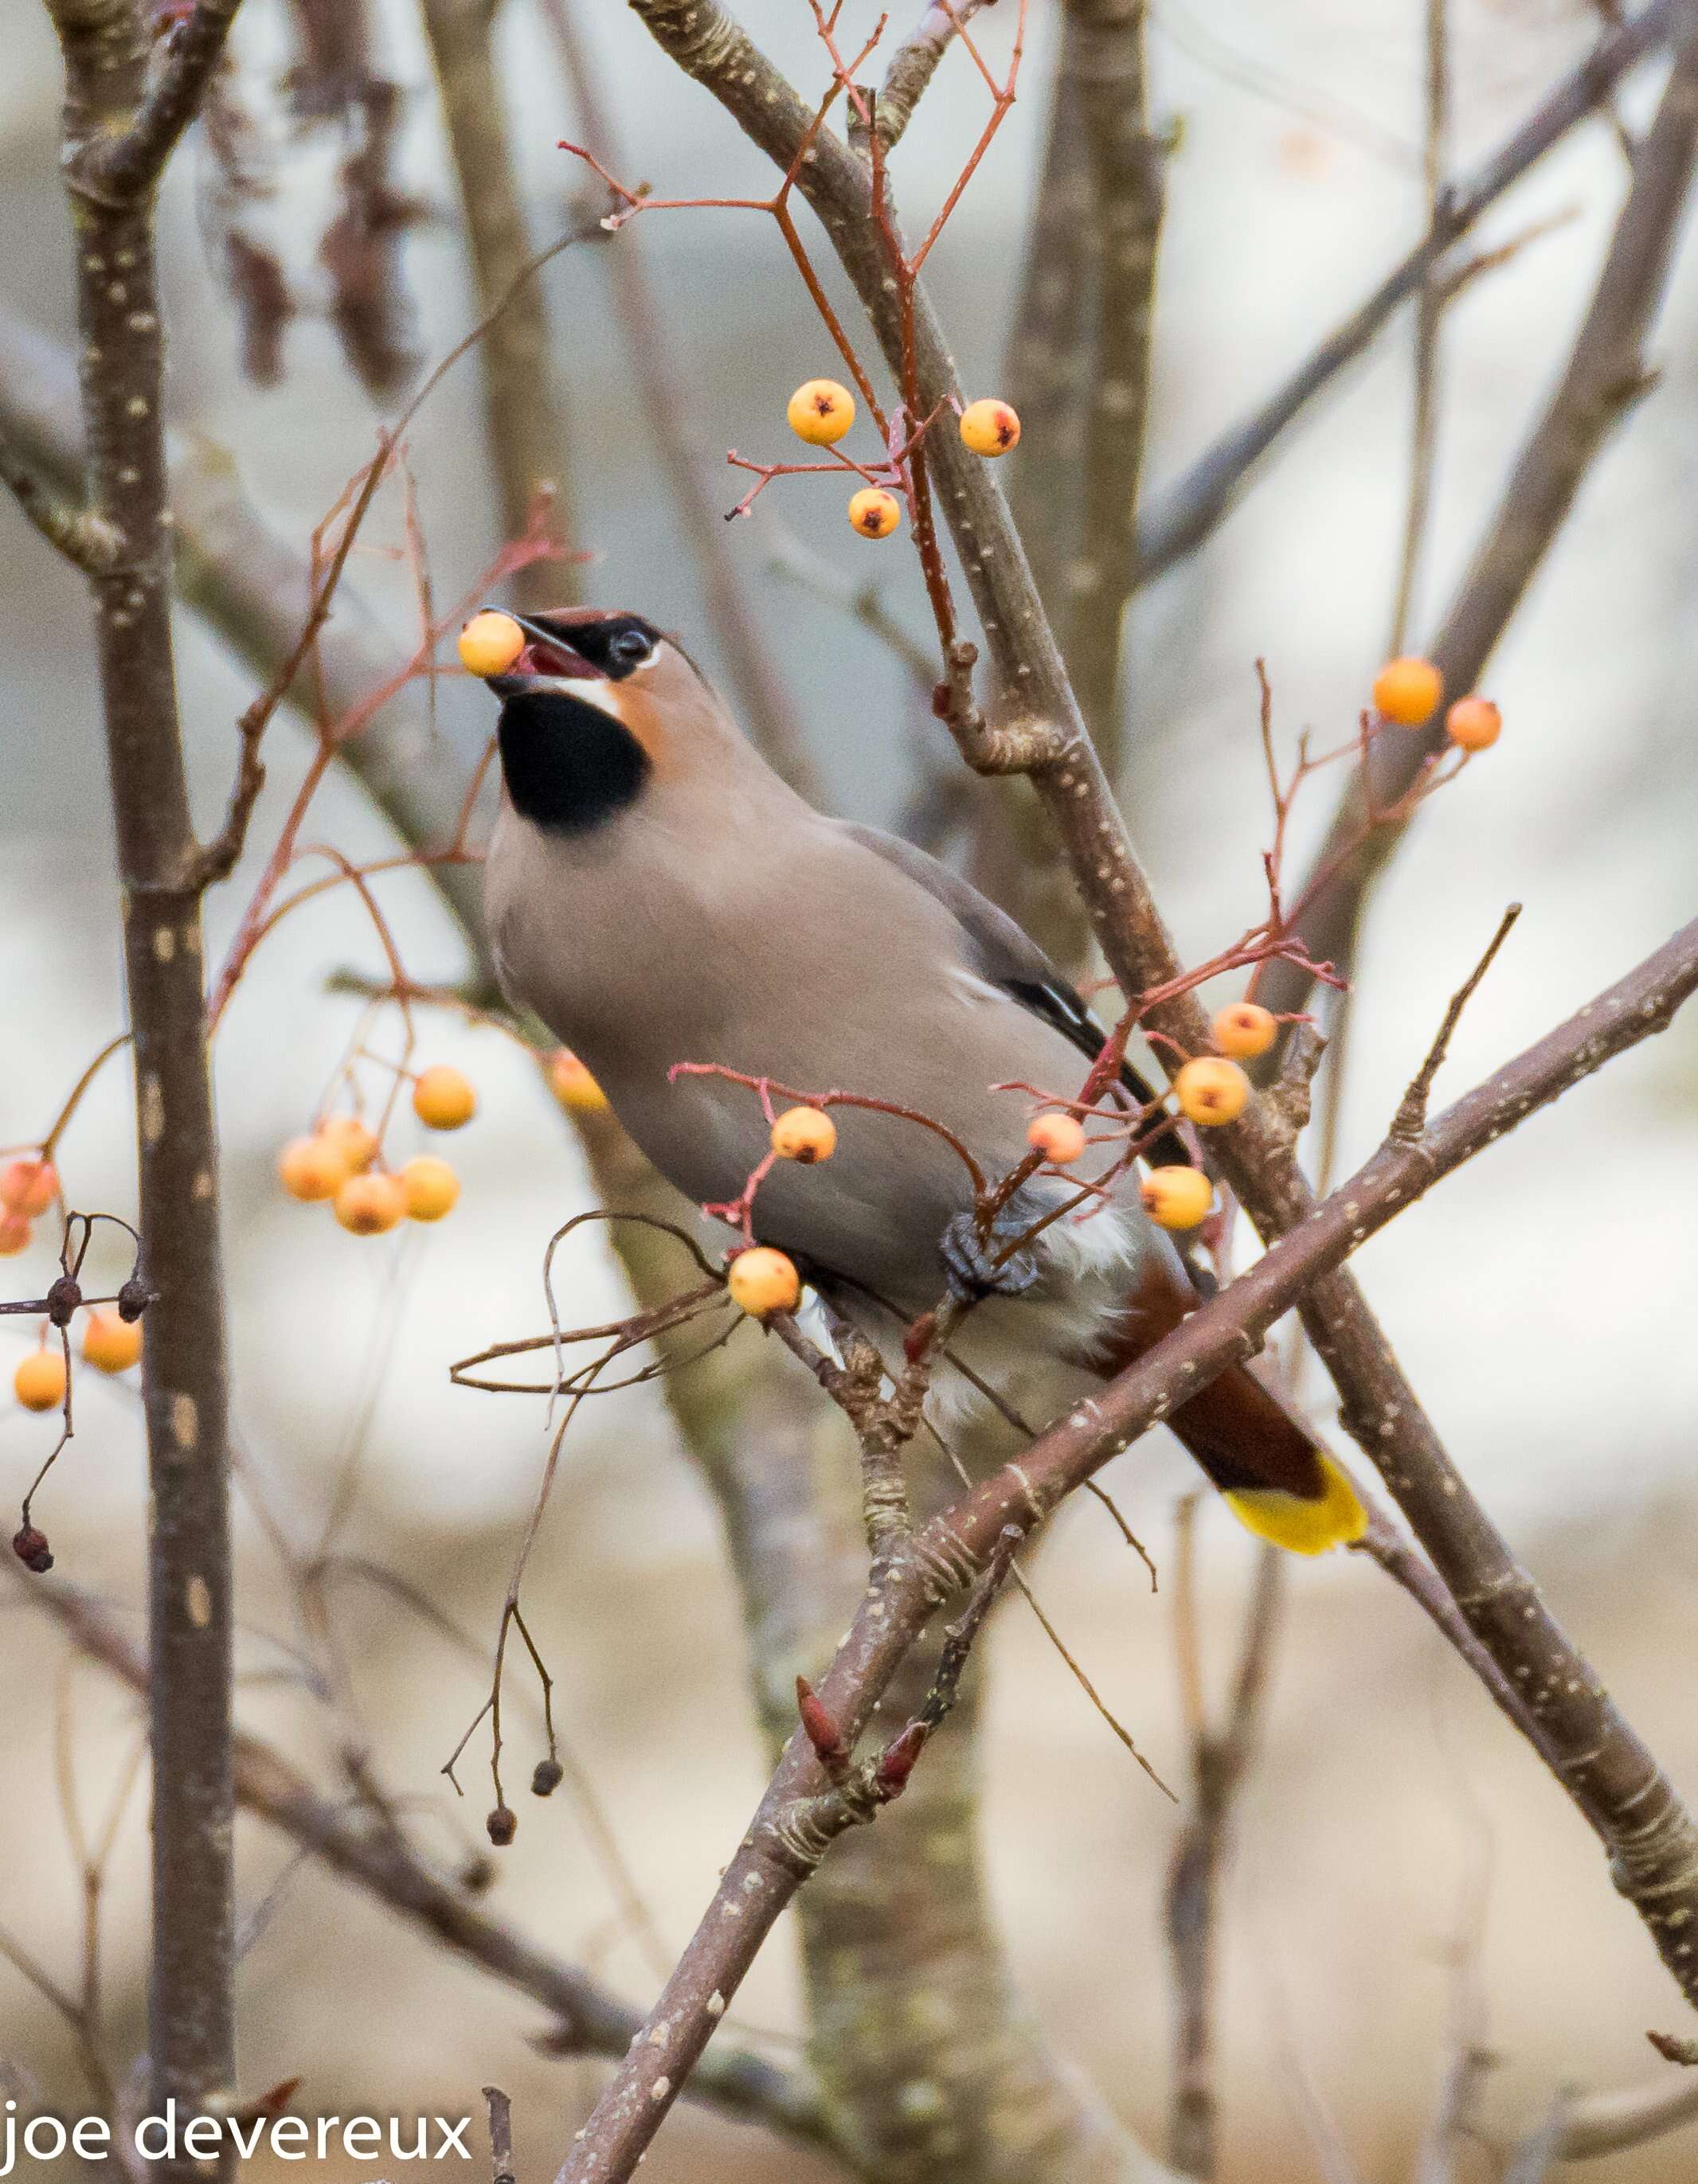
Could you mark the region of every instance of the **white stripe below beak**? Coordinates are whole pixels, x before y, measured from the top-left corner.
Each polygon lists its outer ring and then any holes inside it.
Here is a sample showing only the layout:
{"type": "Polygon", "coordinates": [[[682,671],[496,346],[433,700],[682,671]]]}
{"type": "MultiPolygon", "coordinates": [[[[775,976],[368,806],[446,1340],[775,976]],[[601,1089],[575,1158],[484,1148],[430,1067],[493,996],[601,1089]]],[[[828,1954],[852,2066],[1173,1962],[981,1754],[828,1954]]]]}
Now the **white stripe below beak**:
{"type": "Polygon", "coordinates": [[[534,689],[556,691],[578,702],[595,706],[623,726],[623,718],[614,695],[615,685],[605,677],[537,677],[528,686],[534,689]]]}

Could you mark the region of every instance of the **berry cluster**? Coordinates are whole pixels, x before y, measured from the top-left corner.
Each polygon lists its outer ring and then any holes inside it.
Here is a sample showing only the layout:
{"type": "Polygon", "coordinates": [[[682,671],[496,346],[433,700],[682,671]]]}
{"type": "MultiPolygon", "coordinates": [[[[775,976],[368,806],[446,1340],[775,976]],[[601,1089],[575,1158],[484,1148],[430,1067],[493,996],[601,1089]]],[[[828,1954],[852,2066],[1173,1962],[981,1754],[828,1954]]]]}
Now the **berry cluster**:
{"type": "MultiPolygon", "coordinates": [[[[793,1310],[801,1298],[801,1274],[791,1259],[781,1251],[755,1245],[737,1252],[727,1273],[727,1288],[733,1301],[747,1315],[762,1320],[775,1312],[793,1310]]],[[[797,1105],[778,1115],[770,1128],[770,1157],[808,1165],[829,1160],[836,1150],[837,1131],[829,1116],[820,1108],[797,1105]]]]}
{"type": "MultiPolygon", "coordinates": [[[[823,378],[807,381],[790,395],[785,415],[792,432],[808,446],[835,448],[854,425],[857,408],[852,392],[838,382],[823,378]]],[[[996,398],[983,398],[967,405],[958,417],[958,432],[964,446],[986,458],[1000,457],[1015,447],[1020,437],[1020,421],[1011,405],[996,398]]],[[[859,535],[876,541],[891,536],[901,525],[902,503],[896,493],[882,486],[869,484],[854,493],[847,504],[848,521],[859,535]]]]}
{"type": "MultiPolygon", "coordinates": [[[[142,1329],[139,1320],[127,1321],[114,1310],[91,1307],[86,1312],[79,1351],[85,1363],[111,1377],[120,1374],[138,1364],[142,1351],[142,1329]]],[[[63,1348],[47,1346],[44,1330],[42,1346],[20,1361],[14,1375],[14,1396],[25,1410],[43,1413],[62,1407],[69,1380],[63,1348]]]]}
{"type": "Polygon", "coordinates": [[[59,1193],[59,1178],[53,1162],[45,1156],[13,1161],[0,1171],[0,1258],[21,1254],[31,1240],[34,1221],[50,1210],[59,1193]]]}
{"type": "MultiPolygon", "coordinates": [[[[75,1284],[61,1282],[49,1295],[56,1306],[53,1325],[65,1328],[78,1308],[84,1311],[80,1355],[92,1368],[108,1374],[117,1375],[137,1365],[142,1353],[142,1336],[138,1305],[130,1316],[95,1306],[83,1306],[75,1284]]],[[[53,1162],[44,1153],[9,1162],[0,1172],[0,1256],[17,1256],[30,1244],[36,1221],[48,1212],[61,1195],[60,1178],[53,1162]]],[[[21,1360],[14,1373],[14,1396],[23,1408],[40,1413],[57,1409],[64,1403],[69,1379],[64,1346],[47,1347],[48,1327],[43,1326],[41,1346],[21,1360]]]]}
{"type": "MultiPolygon", "coordinates": [[[[405,1219],[433,1223],[450,1212],[460,1196],[460,1179],[449,1162],[434,1155],[417,1155],[394,1173],[377,1165],[382,1150],[379,1136],[357,1117],[344,1115],[326,1118],[311,1134],[290,1142],[278,1159],[278,1173],[285,1191],[300,1202],[329,1202],[339,1224],[352,1234],[366,1237],[388,1232],[405,1219]]],[[[448,1065],[434,1065],[420,1072],[413,1083],[411,1102],[415,1114],[427,1128],[443,1132],[458,1129],[472,1120],[478,1106],[476,1089],[462,1072],[448,1065]]]]}
{"type": "MultiPolygon", "coordinates": [[[[1375,708],[1384,721],[1414,728],[1427,727],[1438,711],[1444,695],[1443,672],[1433,662],[1416,657],[1401,657],[1386,663],[1374,680],[1372,695],[1375,708]]],[[[1501,733],[1501,715],[1496,704],[1476,694],[1454,701],[1445,715],[1444,729],[1449,740],[1465,753],[1472,754],[1494,745],[1501,733]]]]}

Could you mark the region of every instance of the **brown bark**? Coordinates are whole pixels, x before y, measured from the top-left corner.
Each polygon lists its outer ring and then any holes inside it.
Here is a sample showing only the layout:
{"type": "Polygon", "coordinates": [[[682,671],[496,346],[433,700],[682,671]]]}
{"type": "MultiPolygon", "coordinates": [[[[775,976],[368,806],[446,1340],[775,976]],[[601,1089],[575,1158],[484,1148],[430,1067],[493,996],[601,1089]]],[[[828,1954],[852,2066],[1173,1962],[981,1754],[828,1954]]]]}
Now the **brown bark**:
{"type": "MultiPolygon", "coordinates": [[[[1023,1536],[1040,1524],[1068,1494],[1228,1365],[1254,1353],[1275,1320],[1436,1182],[1630,1045],[1662,1029],[1698,987],[1698,921],[1443,1115],[1412,1141],[1388,1140],[1371,1159],[1249,1270],[1199,1308],[1094,1398],[1045,1431],[1014,1462],[875,1560],[866,1595],[816,1696],[852,1749],[936,1609],[986,1570],[1012,1527],[1023,1536]]],[[[807,1736],[796,1731],[707,1913],[649,2017],[646,2031],[570,2145],[558,2184],[620,2184],[631,2175],[774,1923],[817,1869],[829,1845],[825,1830],[809,1826],[815,1807],[827,1804],[825,1771],[807,1736]]],[[[1586,1756],[1587,1784],[1611,1776],[1611,1805],[1578,1796],[1572,1769],[1562,1779],[1613,1849],[1617,1875],[1689,1997],[1697,1999],[1698,1831],[1588,1670],[1585,1680],[1537,1695],[1544,1730],[1597,1740],[1586,1756]]]]}
{"type": "Polygon", "coordinates": [[[112,538],[111,554],[88,571],[117,850],[138,1132],[141,1272],[151,1290],[142,1373],[153,1518],[148,1545],[154,1933],[148,2024],[154,2103],[174,2098],[187,2114],[233,2100],[231,1680],[232,1585],[228,1525],[227,1390],[215,1138],[204,1017],[200,900],[208,872],[190,820],[170,634],[171,560],[161,415],[162,342],[153,239],[154,184],[204,89],[234,13],[234,3],[199,6],[148,85],[148,54],[137,11],[120,0],[49,0],[66,64],[63,160],[75,237],[88,510],[112,538]]]}
{"type": "MultiPolygon", "coordinates": [[[[491,313],[519,281],[533,254],[517,181],[502,87],[494,53],[494,0],[420,0],[467,228],[470,259],[482,314],[491,313]]],[[[489,327],[478,348],[487,430],[505,538],[523,536],[539,494],[550,497],[549,533],[563,543],[572,543],[573,522],[564,443],[564,410],[556,376],[545,294],[539,281],[530,280],[489,327]]],[[[513,580],[517,604],[537,607],[568,603],[578,596],[576,571],[570,562],[533,562],[513,580]]]]}

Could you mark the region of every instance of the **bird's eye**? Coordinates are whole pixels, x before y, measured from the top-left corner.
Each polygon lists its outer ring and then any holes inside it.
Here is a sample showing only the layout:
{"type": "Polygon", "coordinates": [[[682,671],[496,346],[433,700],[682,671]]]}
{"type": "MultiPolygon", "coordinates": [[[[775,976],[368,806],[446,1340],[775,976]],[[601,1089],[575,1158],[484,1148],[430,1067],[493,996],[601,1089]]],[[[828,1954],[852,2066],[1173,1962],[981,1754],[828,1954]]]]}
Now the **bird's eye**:
{"type": "Polygon", "coordinates": [[[649,638],[640,630],[627,629],[617,634],[612,641],[611,649],[617,659],[630,666],[640,664],[648,657],[651,649],[649,638]]]}

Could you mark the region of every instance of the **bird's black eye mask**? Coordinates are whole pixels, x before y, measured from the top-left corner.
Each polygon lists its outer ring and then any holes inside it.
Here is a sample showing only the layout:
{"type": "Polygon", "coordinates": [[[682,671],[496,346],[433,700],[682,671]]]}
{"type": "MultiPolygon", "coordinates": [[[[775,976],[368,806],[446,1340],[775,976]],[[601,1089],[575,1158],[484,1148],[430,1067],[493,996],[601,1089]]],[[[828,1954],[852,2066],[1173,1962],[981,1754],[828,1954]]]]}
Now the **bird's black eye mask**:
{"type": "Polygon", "coordinates": [[[580,617],[567,613],[545,613],[519,617],[529,643],[514,667],[515,673],[621,681],[651,660],[662,634],[643,617],[629,613],[580,617]]]}

